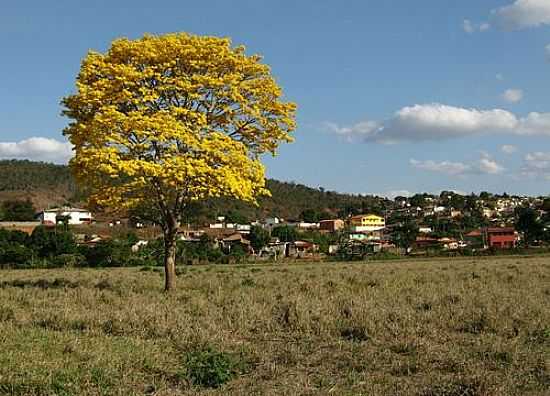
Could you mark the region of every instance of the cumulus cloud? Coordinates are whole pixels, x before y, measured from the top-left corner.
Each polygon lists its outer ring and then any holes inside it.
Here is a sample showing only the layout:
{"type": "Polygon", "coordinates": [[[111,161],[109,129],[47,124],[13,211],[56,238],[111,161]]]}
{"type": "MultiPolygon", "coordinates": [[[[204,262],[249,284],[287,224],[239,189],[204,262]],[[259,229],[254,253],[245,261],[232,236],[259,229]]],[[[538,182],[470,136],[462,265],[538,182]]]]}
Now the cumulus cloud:
{"type": "Polygon", "coordinates": [[[516,0],[513,4],[498,8],[492,11],[492,15],[499,27],[506,30],[518,30],[527,28],[536,27],[547,24],[550,24],[550,1],[546,0],[516,0]]]}
{"type": "Polygon", "coordinates": [[[477,32],[482,32],[486,31],[490,29],[490,24],[485,22],[477,24],[468,19],[465,19],[462,26],[464,31],[467,33],[471,34],[477,32]]]}
{"type": "Polygon", "coordinates": [[[526,155],[524,159],[524,163],[522,169],[522,175],[524,176],[536,178],[541,178],[545,180],[550,180],[550,152],[533,152],[526,155]]]}
{"type": "Polygon", "coordinates": [[[506,169],[494,160],[490,158],[481,158],[475,165],[471,167],[474,173],[489,174],[493,175],[502,173],[506,169]]]}
{"type": "Polygon", "coordinates": [[[479,31],[483,32],[489,30],[491,25],[488,23],[481,23],[478,28],[479,30],[479,31]]]}
{"type": "Polygon", "coordinates": [[[471,21],[467,19],[466,18],[463,22],[463,30],[468,33],[473,33],[475,32],[475,28],[471,21]]]}
{"type": "Polygon", "coordinates": [[[342,127],[335,123],[329,122],[325,123],[325,127],[330,131],[344,138],[348,141],[351,142],[364,140],[368,140],[381,126],[376,122],[367,120],[355,124],[351,126],[347,127],[342,127]]]}
{"type": "Polygon", "coordinates": [[[461,162],[456,162],[446,161],[438,162],[431,160],[420,161],[415,159],[410,159],[410,164],[414,167],[418,169],[448,174],[451,175],[460,175],[466,173],[469,167],[465,164],[461,162]]]}
{"type": "Polygon", "coordinates": [[[523,98],[524,94],[522,90],[520,89],[507,89],[502,95],[502,99],[510,103],[516,103],[520,102],[523,98]]]}
{"type": "Polygon", "coordinates": [[[457,176],[490,174],[492,175],[501,173],[506,169],[499,164],[486,153],[482,153],[481,158],[476,162],[469,164],[462,162],[441,161],[439,162],[432,160],[428,160],[420,161],[412,158],[410,161],[411,166],[418,169],[450,175],[457,176]]]}
{"type": "Polygon", "coordinates": [[[512,154],[516,152],[517,152],[517,147],[513,145],[502,145],[501,147],[501,151],[506,154],[512,154]]]}
{"type": "Polygon", "coordinates": [[[72,145],[67,142],[63,142],[53,139],[41,137],[31,137],[31,138],[15,142],[0,142],[0,158],[5,159],[24,159],[60,163],[66,163],[72,155],[72,145]]]}
{"type": "Polygon", "coordinates": [[[340,126],[333,123],[328,123],[330,131],[344,136],[351,141],[376,142],[389,144],[405,141],[414,141],[443,140],[460,137],[493,134],[526,135],[543,135],[550,136],[550,113],[531,113],[524,117],[519,117],[508,111],[500,109],[485,110],[462,108],[435,103],[405,107],[395,112],[391,119],[381,122],[370,121],[363,123],[358,123],[350,127],[340,126]]]}

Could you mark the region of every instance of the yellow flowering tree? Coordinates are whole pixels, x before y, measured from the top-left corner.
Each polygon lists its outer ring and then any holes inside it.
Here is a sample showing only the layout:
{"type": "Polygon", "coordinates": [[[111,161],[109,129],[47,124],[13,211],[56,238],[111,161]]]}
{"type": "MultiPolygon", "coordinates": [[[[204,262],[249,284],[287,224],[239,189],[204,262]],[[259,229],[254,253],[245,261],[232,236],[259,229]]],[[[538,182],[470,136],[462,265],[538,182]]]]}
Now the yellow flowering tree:
{"type": "Polygon", "coordinates": [[[254,203],[259,195],[266,194],[264,168],[260,160],[260,154],[275,153],[280,142],[290,142],[295,125],[295,104],[281,100],[282,91],[259,55],[246,55],[243,46],[233,47],[229,39],[177,33],[160,36],[148,35],[136,40],[116,39],[106,53],[91,52],[84,58],[76,83],[76,93],[63,99],[64,114],[72,120],[63,132],[74,146],[75,155],[69,162],[78,182],[89,188],[91,203],[116,209],[129,209],[139,206],[158,211],[165,242],[165,290],[174,289],[176,282],[175,267],[176,239],[181,216],[192,203],[214,197],[227,196],[254,203]]]}

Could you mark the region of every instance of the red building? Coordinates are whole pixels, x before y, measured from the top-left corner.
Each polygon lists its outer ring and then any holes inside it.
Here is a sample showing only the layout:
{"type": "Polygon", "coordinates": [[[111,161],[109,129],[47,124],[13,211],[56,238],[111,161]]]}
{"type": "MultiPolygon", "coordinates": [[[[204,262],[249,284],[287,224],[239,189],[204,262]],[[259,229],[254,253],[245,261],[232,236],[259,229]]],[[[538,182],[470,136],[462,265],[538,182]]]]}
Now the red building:
{"type": "Polygon", "coordinates": [[[484,229],[485,239],[488,246],[494,248],[514,248],[516,245],[518,239],[517,234],[514,228],[510,227],[490,227],[484,229]]]}
{"type": "Polygon", "coordinates": [[[481,237],[484,247],[507,249],[515,247],[518,241],[518,235],[513,227],[487,227],[479,230],[475,230],[466,235],[472,237],[481,237]]]}

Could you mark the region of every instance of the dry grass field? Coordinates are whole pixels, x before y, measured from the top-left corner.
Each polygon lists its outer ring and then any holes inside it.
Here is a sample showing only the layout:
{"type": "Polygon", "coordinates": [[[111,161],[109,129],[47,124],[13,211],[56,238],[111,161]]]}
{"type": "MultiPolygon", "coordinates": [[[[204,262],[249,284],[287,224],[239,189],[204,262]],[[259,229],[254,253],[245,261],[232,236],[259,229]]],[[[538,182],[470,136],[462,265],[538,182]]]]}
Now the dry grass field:
{"type": "Polygon", "coordinates": [[[162,273],[135,269],[0,271],[0,395],[377,395],[462,396],[487,395],[550,395],[550,257],[506,257],[484,259],[436,259],[422,261],[235,266],[192,266],[179,269],[178,291],[169,297],[162,293],[162,273]]]}

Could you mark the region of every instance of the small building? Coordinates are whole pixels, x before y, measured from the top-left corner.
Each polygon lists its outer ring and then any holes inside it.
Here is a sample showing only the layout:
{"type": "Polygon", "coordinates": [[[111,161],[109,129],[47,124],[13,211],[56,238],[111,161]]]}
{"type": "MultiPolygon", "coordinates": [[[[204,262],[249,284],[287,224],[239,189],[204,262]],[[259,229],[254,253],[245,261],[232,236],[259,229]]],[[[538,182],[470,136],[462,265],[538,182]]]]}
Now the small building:
{"type": "Polygon", "coordinates": [[[268,257],[277,260],[285,257],[285,255],[289,242],[282,242],[277,238],[271,238],[271,241],[258,252],[258,257],[268,257]]]}
{"type": "Polygon", "coordinates": [[[92,223],[93,219],[92,213],[89,211],[84,209],[76,208],[62,207],[64,208],[56,208],[45,210],[39,213],[38,217],[41,223],[45,225],[54,225],[58,224],[63,223],[66,218],[68,225],[77,225],[88,224],[92,223]]]}
{"type": "Polygon", "coordinates": [[[516,247],[517,243],[519,239],[518,234],[513,227],[485,227],[466,234],[466,237],[476,239],[480,239],[483,247],[487,248],[508,249],[516,247]]]}
{"type": "Polygon", "coordinates": [[[301,258],[314,255],[318,250],[318,245],[308,241],[295,241],[295,242],[287,244],[286,249],[286,257],[297,257],[301,258]]]}
{"type": "Polygon", "coordinates": [[[376,231],[372,231],[354,232],[350,232],[348,236],[349,240],[364,241],[380,241],[382,238],[382,232],[383,231],[380,230],[376,231]]]}
{"type": "Polygon", "coordinates": [[[282,224],[283,220],[277,217],[271,217],[264,219],[262,222],[263,228],[270,230],[271,230],[275,227],[280,226],[278,225],[282,224]]]}
{"type": "Polygon", "coordinates": [[[354,216],[350,218],[350,224],[352,231],[356,232],[375,231],[381,230],[385,228],[385,220],[383,217],[372,214],[366,215],[360,215],[354,216]]]}
{"type": "Polygon", "coordinates": [[[344,228],[345,224],[343,220],[339,219],[335,219],[333,220],[321,220],[319,223],[319,229],[322,231],[331,232],[335,232],[344,228]]]}
{"type": "Polygon", "coordinates": [[[432,227],[427,226],[423,225],[419,225],[418,232],[421,234],[429,234],[433,233],[433,231],[432,227]]]}
{"type": "Polygon", "coordinates": [[[185,228],[181,228],[178,232],[178,236],[180,240],[185,241],[199,241],[201,237],[201,236],[205,234],[205,231],[200,229],[185,228]]]}
{"type": "Polygon", "coordinates": [[[515,248],[518,240],[518,235],[513,227],[496,227],[494,228],[484,228],[485,238],[488,246],[492,248],[515,248]]]}
{"type": "Polygon", "coordinates": [[[252,249],[250,241],[244,238],[244,236],[240,233],[236,232],[224,238],[220,241],[222,248],[229,254],[236,246],[240,246],[244,252],[248,254],[252,253],[252,249]]]}

